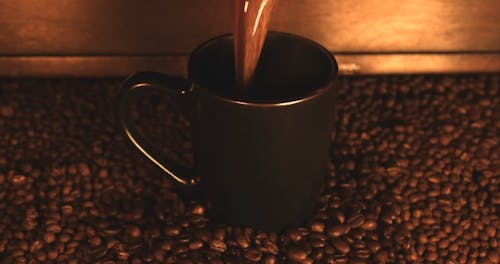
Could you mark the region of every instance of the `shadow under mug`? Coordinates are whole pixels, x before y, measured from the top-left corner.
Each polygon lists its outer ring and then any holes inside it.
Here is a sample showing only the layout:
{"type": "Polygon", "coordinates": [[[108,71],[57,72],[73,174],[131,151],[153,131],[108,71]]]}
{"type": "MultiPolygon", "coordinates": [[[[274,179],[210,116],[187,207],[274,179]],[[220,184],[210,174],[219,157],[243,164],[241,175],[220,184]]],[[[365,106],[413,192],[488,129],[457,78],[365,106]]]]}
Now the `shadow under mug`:
{"type": "Polygon", "coordinates": [[[334,121],[335,84],[338,73],[338,65],[329,51],[314,41],[287,33],[269,31],[255,75],[251,94],[242,100],[234,91],[234,59],[232,35],[225,35],[214,38],[202,44],[191,54],[188,65],[188,80],[153,72],[138,72],[126,79],[118,91],[116,98],[116,112],[121,129],[138,150],[184,188],[196,188],[205,202],[212,221],[229,224],[249,226],[266,230],[277,230],[301,224],[312,212],[319,196],[326,173],[329,155],[330,137],[334,121]],[[182,98],[189,98],[195,165],[192,169],[174,163],[137,130],[128,113],[131,96],[137,91],[146,88],[158,88],[182,98]]]}

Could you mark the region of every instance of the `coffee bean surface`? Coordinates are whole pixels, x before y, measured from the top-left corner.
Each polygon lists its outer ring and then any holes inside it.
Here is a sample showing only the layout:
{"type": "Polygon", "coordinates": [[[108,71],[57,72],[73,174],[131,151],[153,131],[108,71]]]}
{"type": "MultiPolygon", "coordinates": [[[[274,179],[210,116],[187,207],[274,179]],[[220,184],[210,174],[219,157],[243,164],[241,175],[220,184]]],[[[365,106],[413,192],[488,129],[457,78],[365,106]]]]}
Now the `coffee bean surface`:
{"type": "MultiPolygon", "coordinates": [[[[331,160],[325,186],[313,215],[300,226],[277,232],[266,232],[242,226],[219,225],[211,222],[201,200],[180,198],[167,177],[132,149],[116,126],[112,112],[112,96],[121,82],[117,79],[0,79],[0,263],[352,263],[500,263],[500,75],[406,76],[342,77],[338,84],[337,117],[331,143],[331,160]]],[[[171,99],[159,92],[141,92],[131,112],[141,131],[149,137],[173,160],[184,165],[193,165],[193,159],[189,120],[172,103],[171,99]]]]}

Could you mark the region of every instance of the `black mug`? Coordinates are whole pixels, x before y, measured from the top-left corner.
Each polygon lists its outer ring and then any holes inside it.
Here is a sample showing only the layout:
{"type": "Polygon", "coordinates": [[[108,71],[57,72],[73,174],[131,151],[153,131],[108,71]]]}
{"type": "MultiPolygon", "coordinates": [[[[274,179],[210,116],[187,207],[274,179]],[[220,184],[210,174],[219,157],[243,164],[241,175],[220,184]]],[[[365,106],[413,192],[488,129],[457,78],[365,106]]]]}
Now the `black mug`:
{"type": "Polygon", "coordinates": [[[260,61],[255,73],[250,96],[243,99],[238,97],[234,88],[234,58],[232,34],[214,38],[202,44],[191,54],[188,65],[188,80],[181,79],[154,72],[140,72],[132,75],[123,83],[117,94],[116,110],[121,129],[136,148],[178,183],[186,188],[197,188],[206,203],[212,221],[252,227],[267,230],[277,230],[301,224],[312,212],[319,196],[327,170],[331,132],[334,121],[335,84],[338,74],[338,65],[329,51],[314,41],[287,33],[269,32],[264,45],[260,61]],[[191,168],[182,167],[172,162],[136,129],[127,111],[130,99],[135,91],[150,87],[163,89],[169,93],[192,99],[191,111],[193,112],[191,121],[195,167],[191,168]]]}

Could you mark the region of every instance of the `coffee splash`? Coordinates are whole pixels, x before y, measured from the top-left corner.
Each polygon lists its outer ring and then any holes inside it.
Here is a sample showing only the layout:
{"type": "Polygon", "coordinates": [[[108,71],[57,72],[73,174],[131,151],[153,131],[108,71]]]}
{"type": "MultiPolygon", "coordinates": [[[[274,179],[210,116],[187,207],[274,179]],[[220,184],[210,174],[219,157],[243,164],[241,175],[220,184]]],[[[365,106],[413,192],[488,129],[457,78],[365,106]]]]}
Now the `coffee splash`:
{"type": "Polygon", "coordinates": [[[251,92],[251,83],[262,49],[267,33],[271,12],[276,0],[233,0],[233,24],[235,67],[235,85],[237,90],[237,94],[242,97],[248,97],[251,92]]]}

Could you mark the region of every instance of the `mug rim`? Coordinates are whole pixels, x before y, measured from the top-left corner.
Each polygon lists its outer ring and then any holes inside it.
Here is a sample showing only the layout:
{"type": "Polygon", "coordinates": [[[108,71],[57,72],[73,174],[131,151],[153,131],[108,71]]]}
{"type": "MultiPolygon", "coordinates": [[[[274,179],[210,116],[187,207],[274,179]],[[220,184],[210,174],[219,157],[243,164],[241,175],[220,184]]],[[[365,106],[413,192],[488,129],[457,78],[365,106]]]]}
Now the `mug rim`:
{"type": "MultiPolygon", "coordinates": [[[[256,107],[277,107],[293,105],[312,100],[327,92],[333,85],[338,75],[338,64],[332,53],[323,46],[317,42],[308,38],[291,33],[270,30],[267,34],[289,37],[310,43],[321,51],[329,60],[332,68],[325,82],[320,85],[311,92],[303,96],[289,98],[282,100],[276,100],[276,102],[268,101],[257,102],[247,101],[242,99],[230,98],[216,93],[207,88],[202,85],[199,86],[206,91],[209,96],[224,102],[238,105],[256,107]]],[[[234,35],[231,33],[228,33],[219,35],[209,39],[197,46],[190,54],[188,62],[188,80],[192,83],[196,83],[192,78],[194,59],[195,55],[208,46],[217,41],[224,39],[230,38],[234,35]]]]}

